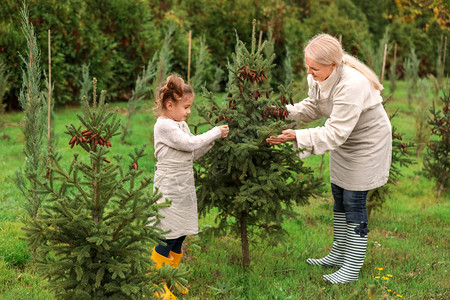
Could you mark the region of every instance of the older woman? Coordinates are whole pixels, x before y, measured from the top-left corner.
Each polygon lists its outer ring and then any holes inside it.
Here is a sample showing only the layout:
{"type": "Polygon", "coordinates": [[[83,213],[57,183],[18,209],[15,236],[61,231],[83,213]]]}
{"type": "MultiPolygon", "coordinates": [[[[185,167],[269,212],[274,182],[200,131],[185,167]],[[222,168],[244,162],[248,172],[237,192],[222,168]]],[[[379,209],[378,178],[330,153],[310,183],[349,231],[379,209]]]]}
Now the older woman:
{"type": "Polygon", "coordinates": [[[288,105],[289,118],[297,121],[308,122],[324,117],[328,118],[324,126],[315,128],[294,130],[290,129],[284,130],[280,135],[270,137],[266,140],[272,145],[292,141],[295,149],[304,149],[299,154],[300,158],[306,158],[312,154],[320,155],[330,151],[330,173],[331,189],[334,199],[334,240],[331,252],[321,259],[307,259],[307,263],[311,265],[332,266],[339,267],[339,271],[323,276],[324,280],[336,284],[356,281],[364,261],[367,247],[368,220],[366,208],[366,201],[369,190],[382,186],[388,181],[392,146],[390,121],[383,107],[380,92],[383,88],[374,72],[354,57],[345,53],[337,39],[327,34],[320,34],[313,38],[304,49],[305,63],[308,73],[309,97],[294,105],[288,105]]]}

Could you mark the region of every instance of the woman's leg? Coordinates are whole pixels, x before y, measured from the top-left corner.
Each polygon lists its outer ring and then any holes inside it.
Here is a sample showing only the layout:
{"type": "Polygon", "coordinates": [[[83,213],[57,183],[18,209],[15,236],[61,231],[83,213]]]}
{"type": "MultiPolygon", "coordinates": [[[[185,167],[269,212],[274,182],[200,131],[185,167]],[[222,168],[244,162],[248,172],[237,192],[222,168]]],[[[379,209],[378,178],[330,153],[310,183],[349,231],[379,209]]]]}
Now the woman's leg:
{"type": "Polygon", "coordinates": [[[324,279],[334,284],[345,283],[358,280],[359,272],[364,262],[367,246],[368,220],[366,208],[366,202],[368,191],[351,191],[343,189],[343,204],[345,212],[346,222],[345,247],[345,252],[343,266],[335,273],[323,276],[324,279]]]}
{"type": "Polygon", "coordinates": [[[338,267],[342,266],[344,259],[345,246],[346,230],[346,220],[344,206],[343,201],[344,193],[343,189],[331,183],[332,193],[335,200],[334,205],[333,240],[333,245],[330,253],[326,256],[322,258],[318,259],[313,259],[309,258],[305,261],[311,265],[319,265],[328,267],[332,267],[336,266],[338,267]]]}

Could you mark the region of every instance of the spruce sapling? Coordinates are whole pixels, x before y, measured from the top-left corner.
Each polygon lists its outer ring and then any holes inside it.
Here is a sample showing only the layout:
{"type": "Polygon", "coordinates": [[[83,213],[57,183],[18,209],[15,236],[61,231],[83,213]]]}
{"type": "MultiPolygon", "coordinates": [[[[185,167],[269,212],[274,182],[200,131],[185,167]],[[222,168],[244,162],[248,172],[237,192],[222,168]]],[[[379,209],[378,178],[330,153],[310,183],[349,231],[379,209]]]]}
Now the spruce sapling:
{"type": "Polygon", "coordinates": [[[30,218],[35,220],[38,216],[38,212],[46,195],[36,193],[37,185],[31,178],[45,176],[45,171],[47,158],[46,147],[46,114],[45,105],[40,88],[41,77],[40,58],[41,54],[38,45],[33,25],[29,22],[29,12],[25,4],[21,12],[22,24],[22,30],[27,42],[27,53],[26,57],[20,55],[23,62],[22,86],[20,92],[19,101],[24,113],[24,121],[22,129],[25,139],[24,151],[25,157],[24,169],[16,172],[16,183],[26,201],[25,208],[30,218]]]}
{"type": "Polygon", "coordinates": [[[313,177],[311,169],[305,167],[294,151],[292,145],[284,144],[277,146],[271,146],[265,141],[268,136],[277,134],[288,125],[286,120],[287,112],[285,105],[292,101],[291,86],[285,88],[280,86],[279,95],[272,93],[271,88],[264,88],[264,82],[268,79],[266,74],[273,66],[274,56],[263,58],[265,43],[256,50],[255,20],[253,26],[251,49],[247,49],[242,41],[237,40],[236,51],[232,56],[232,62],[228,63],[230,82],[228,97],[224,100],[226,107],[220,107],[216,102],[212,93],[206,93],[207,102],[198,107],[199,114],[212,126],[216,124],[227,124],[231,127],[229,136],[215,145],[211,150],[198,161],[196,182],[199,186],[198,193],[199,206],[204,213],[214,208],[218,210],[217,218],[220,222],[219,228],[232,228],[241,238],[243,266],[248,268],[250,264],[249,241],[253,231],[279,240],[283,231],[281,225],[285,216],[293,216],[293,207],[307,203],[309,197],[315,194],[321,182],[313,177]]]}
{"type": "Polygon", "coordinates": [[[429,117],[428,122],[431,127],[431,131],[432,137],[427,148],[423,163],[424,165],[423,169],[428,178],[433,178],[436,183],[436,197],[439,198],[443,192],[447,190],[450,184],[450,88],[443,91],[443,96],[440,98],[443,104],[442,109],[436,108],[435,102],[430,109],[431,116],[429,117]]]}
{"type": "Polygon", "coordinates": [[[166,267],[156,270],[150,257],[151,248],[162,238],[162,232],[156,225],[159,217],[158,210],[169,205],[168,201],[157,204],[160,194],[151,188],[152,178],[142,177],[143,172],[139,167],[139,161],[145,156],[143,147],[129,154],[128,164],[123,168],[123,157],[111,153],[111,139],[119,134],[120,122],[117,118],[117,112],[109,112],[105,103],[105,91],[101,93],[97,104],[96,81],[94,78],[92,105],[84,98],[83,103],[83,115],[78,115],[81,126],[69,125],[65,133],[69,135],[69,147],[82,150],[81,154],[76,153],[67,170],[61,161],[61,157],[51,152],[49,156],[51,163],[46,177],[36,176],[32,178],[37,186],[36,194],[49,196],[38,218],[26,227],[27,234],[36,246],[38,271],[49,281],[49,289],[53,291],[58,298],[83,299],[136,299],[152,295],[157,290],[162,291],[163,282],[171,281],[175,286],[186,273],[182,269],[166,267]]]}

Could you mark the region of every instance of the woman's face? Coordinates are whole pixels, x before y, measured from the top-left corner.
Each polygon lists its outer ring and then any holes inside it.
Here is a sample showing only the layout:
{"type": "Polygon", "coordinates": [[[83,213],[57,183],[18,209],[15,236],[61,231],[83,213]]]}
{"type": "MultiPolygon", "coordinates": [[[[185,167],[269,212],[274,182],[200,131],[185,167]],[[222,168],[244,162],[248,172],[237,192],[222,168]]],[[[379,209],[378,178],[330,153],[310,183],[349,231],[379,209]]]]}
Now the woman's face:
{"type": "Polygon", "coordinates": [[[311,59],[306,55],[305,56],[305,65],[307,69],[307,73],[312,75],[312,76],[314,80],[319,82],[323,81],[328,78],[334,69],[335,68],[335,64],[334,63],[330,65],[324,65],[315,61],[311,59]]]}
{"type": "Polygon", "coordinates": [[[182,99],[176,103],[172,101],[168,101],[166,107],[164,114],[167,117],[175,121],[184,121],[189,114],[192,113],[190,109],[193,103],[194,98],[194,94],[189,94],[185,96],[182,99]]]}

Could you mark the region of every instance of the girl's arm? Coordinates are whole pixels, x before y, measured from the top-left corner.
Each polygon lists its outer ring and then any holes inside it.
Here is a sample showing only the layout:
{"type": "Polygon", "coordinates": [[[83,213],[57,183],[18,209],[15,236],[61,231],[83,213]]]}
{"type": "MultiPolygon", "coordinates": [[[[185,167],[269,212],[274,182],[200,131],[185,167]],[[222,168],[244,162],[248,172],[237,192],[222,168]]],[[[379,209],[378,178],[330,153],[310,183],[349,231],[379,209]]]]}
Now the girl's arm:
{"type": "Polygon", "coordinates": [[[175,149],[180,151],[193,152],[208,146],[210,144],[221,137],[221,131],[218,127],[214,127],[214,128],[202,134],[196,136],[191,134],[189,129],[186,123],[178,123],[168,119],[155,123],[155,140],[157,139],[168,146],[175,149]]]}

